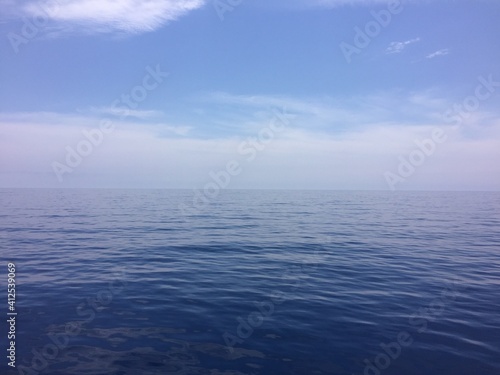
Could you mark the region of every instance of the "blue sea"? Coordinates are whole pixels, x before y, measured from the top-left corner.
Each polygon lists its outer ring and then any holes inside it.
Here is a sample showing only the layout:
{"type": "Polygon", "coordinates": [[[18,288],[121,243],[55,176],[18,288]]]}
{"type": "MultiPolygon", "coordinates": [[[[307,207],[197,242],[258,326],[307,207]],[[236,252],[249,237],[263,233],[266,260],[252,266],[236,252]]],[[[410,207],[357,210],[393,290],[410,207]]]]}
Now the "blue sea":
{"type": "Polygon", "coordinates": [[[500,192],[381,192],[224,190],[200,210],[181,210],[180,205],[193,205],[193,190],[138,190],[4,189],[0,191],[0,225],[2,344],[1,374],[96,375],[204,374],[209,375],[343,374],[348,375],[500,375],[500,192]],[[15,307],[15,368],[8,366],[7,279],[9,262],[15,265],[16,302],[15,307]]]}

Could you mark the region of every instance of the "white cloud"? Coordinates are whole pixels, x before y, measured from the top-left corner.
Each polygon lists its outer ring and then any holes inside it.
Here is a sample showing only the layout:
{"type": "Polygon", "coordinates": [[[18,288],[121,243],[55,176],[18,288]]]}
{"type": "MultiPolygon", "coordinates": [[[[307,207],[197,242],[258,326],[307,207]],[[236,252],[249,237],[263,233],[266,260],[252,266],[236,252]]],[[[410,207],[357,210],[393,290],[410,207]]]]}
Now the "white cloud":
{"type": "Polygon", "coordinates": [[[31,17],[49,15],[51,26],[57,29],[88,33],[109,32],[139,33],[151,31],[161,27],[167,23],[175,20],[189,12],[203,6],[207,0],[45,0],[41,1],[31,1],[22,8],[24,15],[31,17]]]}
{"type": "Polygon", "coordinates": [[[420,41],[422,39],[418,38],[413,39],[401,42],[392,42],[386,50],[386,53],[389,54],[400,53],[409,45],[420,41]]]}
{"type": "Polygon", "coordinates": [[[444,56],[449,54],[449,49],[441,49],[426,56],[427,59],[432,59],[436,57],[444,56]]]}

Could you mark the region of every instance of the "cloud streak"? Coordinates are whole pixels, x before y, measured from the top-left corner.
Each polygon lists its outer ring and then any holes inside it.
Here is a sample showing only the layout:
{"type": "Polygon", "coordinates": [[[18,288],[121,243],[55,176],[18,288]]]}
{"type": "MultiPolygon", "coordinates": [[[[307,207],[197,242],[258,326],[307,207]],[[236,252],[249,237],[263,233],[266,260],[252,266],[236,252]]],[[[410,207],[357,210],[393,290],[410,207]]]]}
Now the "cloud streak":
{"type": "Polygon", "coordinates": [[[93,114],[104,116],[112,116],[120,118],[132,117],[138,119],[148,119],[162,117],[165,115],[162,111],[152,110],[136,110],[127,108],[117,107],[92,107],[89,111],[93,114]]]}
{"type": "Polygon", "coordinates": [[[387,124],[392,123],[402,126],[421,124],[427,124],[432,122],[441,121],[442,112],[450,106],[450,102],[432,90],[423,92],[405,93],[395,91],[380,92],[367,95],[358,95],[351,97],[319,97],[301,98],[285,96],[261,95],[238,95],[222,92],[215,92],[207,95],[201,99],[206,101],[213,107],[222,106],[226,115],[229,111],[240,114],[247,119],[259,116],[268,112],[273,108],[284,108],[298,116],[296,124],[305,124],[310,131],[326,129],[333,133],[338,133],[347,129],[360,128],[383,123],[387,124]]]}
{"type": "Polygon", "coordinates": [[[422,39],[418,38],[413,39],[401,42],[392,42],[386,50],[386,54],[390,54],[401,53],[408,45],[419,42],[422,39]]]}
{"type": "Polygon", "coordinates": [[[444,56],[449,54],[449,49],[441,49],[426,56],[427,59],[432,59],[438,57],[444,56]]]}
{"type": "Polygon", "coordinates": [[[370,5],[387,4],[387,0],[313,0],[306,1],[308,0],[302,2],[306,3],[312,6],[333,7],[349,5],[370,5]]]}

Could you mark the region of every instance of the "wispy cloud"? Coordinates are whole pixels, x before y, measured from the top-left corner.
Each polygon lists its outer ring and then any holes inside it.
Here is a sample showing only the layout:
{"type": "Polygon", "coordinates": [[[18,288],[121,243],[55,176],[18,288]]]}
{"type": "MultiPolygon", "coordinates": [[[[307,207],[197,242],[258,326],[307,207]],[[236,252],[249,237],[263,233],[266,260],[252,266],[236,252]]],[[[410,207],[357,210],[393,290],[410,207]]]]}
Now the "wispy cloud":
{"type": "Polygon", "coordinates": [[[450,51],[448,50],[450,49],[441,49],[426,56],[427,59],[431,59],[442,56],[448,55],[450,51]]]}
{"type": "MultiPolygon", "coordinates": [[[[133,187],[154,187],[193,188],[205,184],[209,171],[219,171],[230,160],[235,160],[249,172],[234,180],[234,187],[282,188],[286,187],[352,189],[367,188],[386,189],[383,173],[395,167],[395,162],[400,155],[407,155],[415,149],[415,140],[428,139],[436,126],[447,132],[448,140],[419,174],[419,179],[408,181],[407,188],[451,188],[455,183],[477,189],[498,187],[500,182],[496,169],[498,162],[484,162],[500,160],[500,123],[495,105],[490,113],[486,107],[472,114],[459,126],[446,122],[441,115],[454,103],[453,99],[444,97],[438,89],[415,92],[391,91],[353,97],[316,97],[310,98],[270,95],[240,95],[218,92],[192,98],[203,109],[202,116],[171,123],[163,120],[160,111],[137,111],[138,118],[112,120],[116,127],[104,140],[65,181],[66,187],[116,187],[117,181],[126,182],[133,187]],[[286,107],[286,113],[296,116],[283,132],[273,133],[273,140],[252,164],[248,164],[248,154],[239,152],[242,142],[259,139],[262,129],[268,128],[274,107],[286,107]],[[206,123],[217,121],[231,131],[214,133],[213,125],[206,133],[206,123]],[[470,184],[471,173],[475,182],[470,184]]],[[[31,186],[34,177],[39,186],[60,186],[51,166],[54,161],[65,162],[68,147],[75,149],[84,137],[83,132],[98,128],[102,114],[112,112],[105,107],[75,114],[47,112],[0,113],[0,186],[31,186]]]]}
{"type": "Polygon", "coordinates": [[[400,53],[409,45],[420,41],[421,39],[418,37],[416,38],[401,42],[392,42],[386,50],[386,54],[389,54],[400,53]]]}
{"type": "Polygon", "coordinates": [[[124,118],[131,117],[137,119],[148,119],[160,117],[164,116],[164,113],[162,111],[150,110],[135,110],[127,108],[117,107],[92,107],[90,110],[91,114],[112,116],[124,118]]]}
{"type": "Polygon", "coordinates": [[[313,6],[334,7],[346,5],[366,5],[387,4],[387,0],[300,0],[308,5],[313,6]]]}
{"type": "Polygon", "coordinates": [[[426,125],[431,122],[440,121],[443,111],[449,107],[451,103],[436,92],[431,91],[408,93],[403,93],[396,90],[366,95],[359,95],[351,97],[312,97],[304,98],[270,95],[238,95],[222,92],[211,93],[202,98],[210,103],[209,112],[221,106],[225,115],[230,111],[240,114],[241,118],[248,118],[258,117],[263,113],[268,113],[274,108],[286,108],[288,112],[298,115],[296,125],[302,124],[310,131],[327,129],[331,132],[336,133],[355,128],[362,128],[381,123],[387,124],[392,123],[404,126],[420,124],[426,125]]]}
{"type": "MultiPolygon", "coordinates": [[[[271,5],[278,4],[281,6],[285,6],[295,8],[310,8],[312,7],[333,8],[345,6],[364,6],[371,7],[378,6],[387,7],[390,2],[389,0],[289,0],[285,1],[281,0],[263,0],[261,1],[267,5],[271,5]]],[[[428,0],[401,0],[405,3],[416,2],[414,3],[422,2],[428,0]]]]}
{"type": "MultiPolygon", "coordinates": [[[[246,137],[201,138],[194,135],[183,137],[168,136],[169,131],[182,132],[182,128],[173,129],[168,125],[160,132],[157,125],[120,123],[103,144],[96,149],[66,181],[68,187],[82,186],[99,187],[117,186],[117,181],[130,183],[134,187],[155,187],[194,188],[206,182],[208,173],[222,169],[229,160],[237,160],[248,172],[234,180],[234,187],[284,188],[291,185],[302,188],[362,188],[385,189],[384,172],[393,167],[398,155],[408,155],[415,147],[415,140],[428,138],[435,125],[415,126],[397,126],[380,123],[366,128],[352,128],[341,134],[310,131],[306,128],[288,127],[274,139],[251,165],[246,160],[247,156],[238,152],[239,147],[246,137]]],[[[66,145],[75,148],[83,130],[94,124],[88,118],[72,119],[72,126],[67,126],[68,116],[62,114],[57,124],[52,124],[59,115],[38,113],[12,116],[0,115],[0,186],[30,186],[27,176],[35,174],[38,184],[49,187],[59,186],[51,167],[53,160],[64,161],[66,145]],[[23,118],[22,123],[13,120],[23,118]]],[[[453,127],[445,128],[449,139],[443,147],[421,171],[419,180],[408,181],[408,188],[423,186],[434,188],[450,187],[449,181],[470,185],[470,172],[474,175],[475,187],[498,187],[499,179],[496,170],[497,163],[485,163],[484,160],[500,160],[500,124],[496,118],[489,128],[487,136],[471,139],[463,136],[460,129],[453,127]]]]}
{"type": "Polygon", "coordinates": [[[49,16],[53,28],[61,30],[70,30],[74,32],[93,33],[107,33],[111,32],[134,33],[141,33],[155,30],[195,9],[202,7],[208,0],[61,0],[55,1],[49,0],[30,1],[20,9],[24,16],[35,17],[33,16],[45,17],[49,16]]]}

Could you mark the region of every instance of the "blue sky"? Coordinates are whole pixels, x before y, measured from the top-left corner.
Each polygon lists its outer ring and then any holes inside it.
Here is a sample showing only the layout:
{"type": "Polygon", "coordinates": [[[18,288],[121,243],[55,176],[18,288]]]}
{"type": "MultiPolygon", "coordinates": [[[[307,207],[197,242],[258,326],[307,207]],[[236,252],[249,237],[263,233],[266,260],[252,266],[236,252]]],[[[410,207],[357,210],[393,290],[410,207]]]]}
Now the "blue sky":
{"type": "Polygon", "coordinates": [[[500,2],[492,0],[381,1],[301,0],[197,0],[103,1],[79,0],[25,1],[0,0],[0,187],[74,187],[201,188],[210,180],[210,173],[223,170],[229,161],[238,161],[242,171],[231,179],[230,188],[270,188],[416,190],[498,190],[500,186],[500,66],[500,27],[498,21],[500,2]],[[431,138],[436,128],[444,135],[425,151],[417,145],[431,138]],[[289,114],[279,132],[269,128],[279,112],[289,114]],[[401,173],[401,160],[410,160],[413,151],[414,160],[410,173],[401,173]],[[99,129],[104,120],[112,123],[112,131],[105,133],[99,129]],[[70,149],[79,154],[73,164],[67,162],[70,149]],[[99,132],[89,150],[89,140],[84,134],[99,132]],[[364,33],[365,45],[355,41],[359,30],[364,33]],[[383,26],[375,14],[391,16],[383,26]],[[254,147],[255,158],[241,152],[254,147]],[[346,56],[345,45],[357,52],[346,56]],[[127,105],[122,95],[133,95],[127,105]],[[256,146],[249,146],[252,138],[259,140],[256,146]]]}

